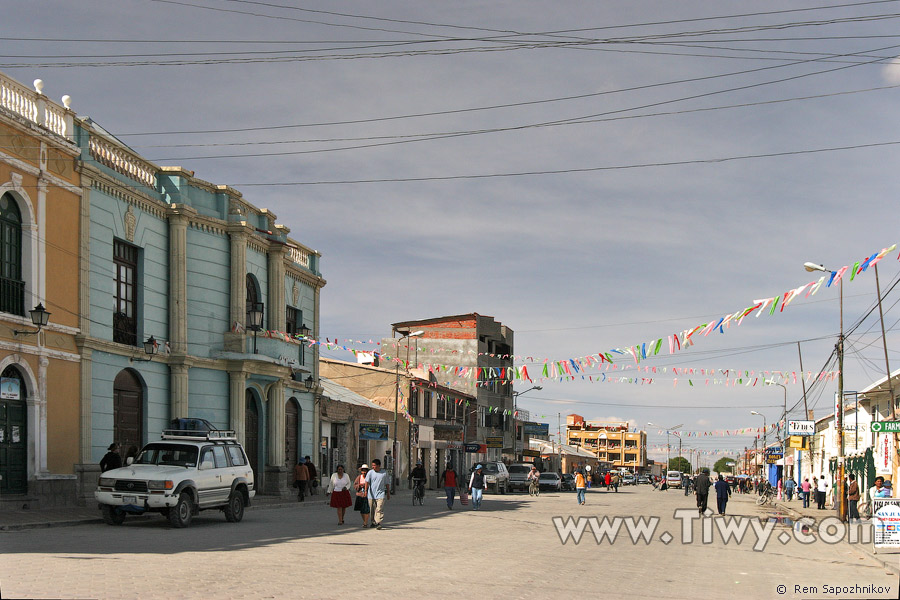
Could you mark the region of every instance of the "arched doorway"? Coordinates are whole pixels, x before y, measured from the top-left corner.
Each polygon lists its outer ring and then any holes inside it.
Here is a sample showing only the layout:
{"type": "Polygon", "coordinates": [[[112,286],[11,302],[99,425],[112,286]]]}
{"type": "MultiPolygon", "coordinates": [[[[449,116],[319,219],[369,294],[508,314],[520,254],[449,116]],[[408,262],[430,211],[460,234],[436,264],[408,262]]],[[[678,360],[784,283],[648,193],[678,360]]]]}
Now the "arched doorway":
{"type": "Polygon", "coordinates": [[[286,401],[285,408],[285,458],[287,470],[287,483],[290,487],[293,483],[293,468],[298,462],[300,456],[299,435],[302,422],[302,418],[299,404],[296,398],[292,397],[286,401]]]}
{"type": "Polygon", "coordinates": [[[131,371],[126,369],[119,372],[114,381],[113,392],[114,426],[113,441],[119,443],[123,459],[131,454],[132,449],[141,449],[143,442],[143,386],[137,376],[131,371]]]}
{"type": "Polygon", "coordinates": [[[27,392],[21,372],[15,366],[8,366],[0,375],[0,477],[0,494],[25,494],[27,490],[27,425],[26,398],[27,392]]]}
{"type": "Polygon", "coordinates": [[[249,388],[245,393],[245,448],[254,476],[255,486],[257,490],[263,489],[259,477],[259,412],[255,395],[249,388]]]}

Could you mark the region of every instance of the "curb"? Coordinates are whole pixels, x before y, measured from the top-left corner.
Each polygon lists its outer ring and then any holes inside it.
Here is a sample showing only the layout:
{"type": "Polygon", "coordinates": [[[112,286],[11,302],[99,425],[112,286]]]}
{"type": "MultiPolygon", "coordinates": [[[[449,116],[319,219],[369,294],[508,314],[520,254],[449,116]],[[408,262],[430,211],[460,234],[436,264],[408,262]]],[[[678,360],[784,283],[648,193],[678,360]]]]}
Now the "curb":
{"type": "MultiPolygon", "coordinates": [[[[889,562],[884,558],[884,554],[880,555],[875,553],[869,544],[854,544],[847,542],[843,542],[848,546],[860,554],[870,558],[881,564],[887,569],[896,574],[900,574],[900,565],[896,562],[889,562]]],[[[774,504],[773,507],[791,514],[795,521],[804,518],[814,518],[799,512],[784,503],[774,504]]],[[[896,557],[900,556],[895,553],[890,556],[896,557]]]]}

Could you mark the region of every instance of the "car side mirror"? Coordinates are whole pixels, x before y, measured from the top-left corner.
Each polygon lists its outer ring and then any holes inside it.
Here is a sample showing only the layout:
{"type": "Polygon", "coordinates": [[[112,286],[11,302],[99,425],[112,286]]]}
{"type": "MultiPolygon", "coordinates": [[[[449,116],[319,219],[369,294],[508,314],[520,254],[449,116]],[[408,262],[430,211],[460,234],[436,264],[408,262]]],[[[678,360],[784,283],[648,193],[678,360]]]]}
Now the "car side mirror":
{"type": "Polygon", "coordinates": [[[128,456],[130,457],[127,457],[125,462],[126,466],[131,466],[134,461],[134,457],[128,456]]]}
{"type": "Polygon", "coordinates": [[[210,460],[204,460],[201,464],[200,468],[201,470],[212,469],[214,468],[214,463],[210,460]]]}

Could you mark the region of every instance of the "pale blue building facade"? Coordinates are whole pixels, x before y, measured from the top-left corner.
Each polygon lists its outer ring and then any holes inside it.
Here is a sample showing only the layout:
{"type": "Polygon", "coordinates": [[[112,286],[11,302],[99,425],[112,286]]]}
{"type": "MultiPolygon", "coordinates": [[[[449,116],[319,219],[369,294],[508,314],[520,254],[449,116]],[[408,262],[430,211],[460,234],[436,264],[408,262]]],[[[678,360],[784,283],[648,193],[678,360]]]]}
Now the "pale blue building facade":
{"type": "Polygon", "coordinates": [[[120,443],[122,456],[159,436],[173,418],[203,418],[219,429],[233,429],[244,444],[254,469],[259,493],[288,495],[292,469],[299,456],[318,456],[318,346],[301,342],[304,335],[314,340],[318,333],[320,292],[325,283],[320,270],[320,255],[289,236],[289,228],[277,222],[277,216],[246,201],[238,190],[197,179],[192,172],[179,167],[161,167],[143,159],[89,119],[76,120],[75,139],[82,152],[79,163],[82,185],[80,284],[83,312],[78,343],[82,358],[81,463],[78,467],[81,499],[89,500],[98,475],[97,464],[111,442],[120,443]],[[262,322],[254,334],[252,313],[262,313],[262,322]],[[145,353],[145,343],[150,341],[153,354],[145,353]]]}

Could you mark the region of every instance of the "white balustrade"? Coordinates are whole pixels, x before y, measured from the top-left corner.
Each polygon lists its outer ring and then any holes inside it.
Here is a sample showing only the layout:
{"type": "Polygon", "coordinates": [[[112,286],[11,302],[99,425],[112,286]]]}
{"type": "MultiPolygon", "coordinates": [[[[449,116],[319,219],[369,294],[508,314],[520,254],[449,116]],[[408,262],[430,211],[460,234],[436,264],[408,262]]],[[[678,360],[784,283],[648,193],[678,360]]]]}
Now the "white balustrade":
{"type": "Polygon", "coordinates": [[[28,88],[12,79],[0,73],[0,108],[5,109],[47,129],[60,136],[72,139],[72,120],[65,108],[50,101],[42,94],[28,88]]]}
{"type": "Polygon", "coordinates": [[[310,268],[310,252],[301,249],[293,247],[289,247],[289,256],[293,262],[308,269],[310,268]]]}
{"type": "Polygon", "coordinates": [[[129,151],[95,135],[90,136],[90,155],[98,162],[117,172],[154,189],[157,183],[156,168],[129,151]]]}

